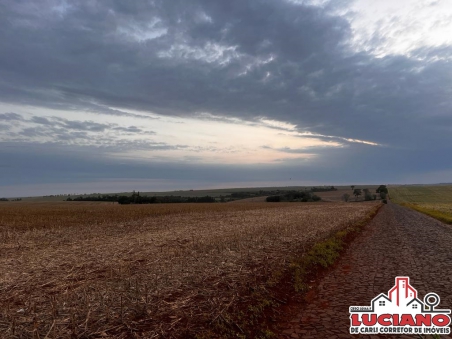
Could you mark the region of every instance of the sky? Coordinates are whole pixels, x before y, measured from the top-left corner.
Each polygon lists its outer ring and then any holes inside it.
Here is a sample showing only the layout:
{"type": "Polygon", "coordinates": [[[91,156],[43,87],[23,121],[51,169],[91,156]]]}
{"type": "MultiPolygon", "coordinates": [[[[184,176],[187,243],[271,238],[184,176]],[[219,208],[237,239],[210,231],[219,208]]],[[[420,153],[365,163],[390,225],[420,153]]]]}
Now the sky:
{"type": "Polygon", "coordinates": [[[159,191],[183,189],[303,185],[395,184],[452,182],[452,3],[448,0],[212,0],[86,1],[44,0],[37,2],[17,0],[0,0],[0,197],[77,193],[130,191],[159,191]]]}

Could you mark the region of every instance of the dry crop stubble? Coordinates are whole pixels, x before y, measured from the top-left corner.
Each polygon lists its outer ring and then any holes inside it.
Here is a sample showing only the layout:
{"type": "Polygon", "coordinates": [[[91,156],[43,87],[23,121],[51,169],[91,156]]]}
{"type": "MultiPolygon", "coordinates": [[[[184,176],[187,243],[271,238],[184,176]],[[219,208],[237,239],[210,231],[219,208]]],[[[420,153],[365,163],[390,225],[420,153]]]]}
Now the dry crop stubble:
{"type": "Polygon", "coordinates": [[[119,336],[135,333],[148,337],[167,335],[186,335],[205,330],[218,319],[244,295],[272,276],[273,272],[287,266],[295,252],[299,252],[307,245],[366,217],[375,204],[313,203],[176,204],[164,205],[121,206],[112,204],[73,204],[69,203],[37,204],[16,203],[0,205],[0,308],[0,331],[6,338],[49,337],[95,337],[111,335],[119,336]]]}

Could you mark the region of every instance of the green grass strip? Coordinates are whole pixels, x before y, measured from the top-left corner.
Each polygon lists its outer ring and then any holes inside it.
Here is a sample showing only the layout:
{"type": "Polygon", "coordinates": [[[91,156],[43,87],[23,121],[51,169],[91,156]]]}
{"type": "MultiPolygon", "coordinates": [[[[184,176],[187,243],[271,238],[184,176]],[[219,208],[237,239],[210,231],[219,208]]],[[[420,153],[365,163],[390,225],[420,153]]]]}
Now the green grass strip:
{"type": "Polygon", "coordinates": [[[304,292],[309,288],[308,281],[309,281],[308,277],[317,271],[330,267],[335,263],[342,253],[348,241],[355,237],[367,223],[377,214],[379,209],[383,205],[380,205],[370,212],[365,219],[359,221],[353,225],[345,229],[339,231],[325,240],[317,243],[304,255],[300,258],[294,260],[290,267],[292,269],[294,278],[294,287],[297,292],[304,292]]]}
{"type": "Polygon", "coordinates": [[[423,207],[416,204],[402,203],[399,204],[402,206],[408,207],[422,213],[430,216],[436,219],[448,224],[452,224],[452,215],[451,215],[447,213],[436,210],[423,207]]]}

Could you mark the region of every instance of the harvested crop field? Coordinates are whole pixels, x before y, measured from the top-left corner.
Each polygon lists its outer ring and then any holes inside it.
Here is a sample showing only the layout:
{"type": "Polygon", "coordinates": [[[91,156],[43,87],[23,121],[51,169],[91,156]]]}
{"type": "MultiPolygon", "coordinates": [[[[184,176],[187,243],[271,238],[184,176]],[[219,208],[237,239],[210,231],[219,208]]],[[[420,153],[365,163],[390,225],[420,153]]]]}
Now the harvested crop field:
{"type": "MultiPolygon", "coordinates": [[[[343,201],[343,195],[348,193],[349,197],[349,202],[357,202],[355,201],[364,202],[364,193],[358,197],[353,196],[353,189],[349,186],[346,187],[342,186],[338,186],[336,191],[332,191],[318,192],[314,192],[314,194],[322,198],[323,201],[332,202],[336,202],[343,201]]],[[[358,188],[364,190],[365,188],[369,189],[372,195],[374,194],[377,186],[373,185],[357,185],[353,188],[358,188]]],[[[377,195],[377,201],[381,198],[377,195]]]]}
{"type": "Polygon", "coordinates": [[[278,274],[288,268],[291,260],[313,242],[322,239],[336,231],[363,220],[376,208],[377,204],[362,203],[280,203],[133,205],[78,203],[38,203],[11,202],[0,204],[0,332],[3,338],[63,338],[194,337],[195,333],[211,337],[219,331],[226,331],[246,333],[247,329],[230,320],[227,314],[247,307],[252,295],[269,286],[270,281],[278,282],[278,274]]]}

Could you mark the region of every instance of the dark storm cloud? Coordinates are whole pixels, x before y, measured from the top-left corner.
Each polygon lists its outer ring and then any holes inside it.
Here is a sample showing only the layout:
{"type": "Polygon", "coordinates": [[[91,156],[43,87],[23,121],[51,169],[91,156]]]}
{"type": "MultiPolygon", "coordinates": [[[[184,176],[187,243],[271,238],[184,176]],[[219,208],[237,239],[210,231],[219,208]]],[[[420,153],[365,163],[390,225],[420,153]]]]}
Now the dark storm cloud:
{"type": "MultiPolygon", "coordinates": [[[[387,146],[383,148],[360,145],[350,145],[336,152],[337,170],[345,170],[348,166],[378,174],[386,170],[371,168],[367,161],[396,163],[392,171],[402,171],[412,166],[428,171],[451,165],[439,154],[451,152],[452,69],[450,65],[450,47],[421,48],[406,56],[389,55],[382,58],[351,50],[349,43],[352,31],[345,15],[349,1],[332,1],[323,7],[277,0],[183,1],[69,1],[46,0],[38,3],[5,0],[0,3],[0,101],[70,110],[82,110],[120,116],[143,116],[122,111],[128,109],[143,110],[165,115],[197,115],[204,112],[228,118],[236,117],[256,122],[263,117],[297,124],[299,131],[322,135],[325,140],[330,136],[371,141],[387,146]]],[[[125,133],[140,133],[136,127],[113,127],[96,123],[43,119],[34,123],[58,129],[61,138],[69,137],[72,132],[103,132],[112,128],[125,133]]],[[[0,114],[0,119],[11,121],[20,119],[14,113],[0,114]]],[[[44,133],[35,125],[24,132],[29,135],[44,133]]],[[[329,166],[329,178],[338,174],[329,166]]],[[[322,171],[310,175],[320,178],[322,171]]],[[[324,156],[332,158],[327,151],[322,151],[324,156]]]]}
{"type": "MultiPolygon", "coordinates": [[[[255,99],[263,99],[262,90],[279,97],[282,92],[274,90],[275,84],[264,84],[260,81],[268,69],[277,71],[281,80],[291,81],[307,74],[305,66],[325,66],[318,63],[319,56],[335,54],[349,31],[345,20],[327,15],[317,7],[299,6],[283,2],[209,1],[203,2],[166,1],[127,5],[122,2],[98,3],[94,5],[72,1],[65,14],[60,14],[51,6],[57,6],[56,1],[38,6],[10,2],[3,5],[4,21],[2,59],[3,86],[19,91],[29,91],[27,97],[21,92],[15,100],[52,99],[48,102],[60,101],[80,105],[92,98],[108,104],[156,109],[161,113],[185,110],[193,111],[203,109],[220,113],[242,114],[250,108],[241,106],[255,99]],[[130,35],[120,34],[122,30],[155,30],[155,27],[146,28],[154,17],[161,20],[159,26],[167,28],[167,33],[158,38],[145,41],[130,40],[130,35]],[[217,67],[223,55],[215,62],[204,61],[215,54],[215,48],[205,48],[208,43],[223,46],[235,46],[238,56],[222,67],[217,67]],[[172,45],[181,51],[169,60],[158,57],[159,53],[171,50],[172,45]],[[271,65],[260,67],[256,64],[273,56],[279,60],[271,65]],[[230,99],[243,97],[233,108],[225,105],[230,99]],[[198,59],[184,57],[191,56],[187,48],[198,49],[198,59]],[[248,75],[237,77],[238,73],[245,72],[249,68],[248,75]],[[206,21],[203,15],[212,19],[206,21]]],[[[5,91],[5,98],[15,96],[5,91]]],[[[254,101],[259,108],[265,106],[254,101]]]]}
{"type": "MultiPolygon", "coordinates": [[[[3,0],[1,7],[0,51],[1,99],[10,102],[57,106],[69,109],[109,106],[142,109],[164,114],[190,114],[202,112],[239,117],[251,120],[264,116],[298,124],[300,129],[323,134],[381,142],[411,144],[415,138],[412,131],[420,119],[433,129],[440,127],[440,123],[428,116],[433,110],[437,116],[449,114],[451,108],[449,84],[452,74],[449,62],[433,57],[447,54],[450,50],[443,47],[419,51],[425,58],[421,60],[400,56],[390,56],[378,59],[363,53],[352,53],[347,44],[352,34],[348,21],[328,7],[318,7],[284,1],[153,1],[127,4],[122,1],[96,2],[76,2],[48,1],[38,4],[3,0]]],[[[337,8],[348,2],[333,2],[337,8]]]]}

